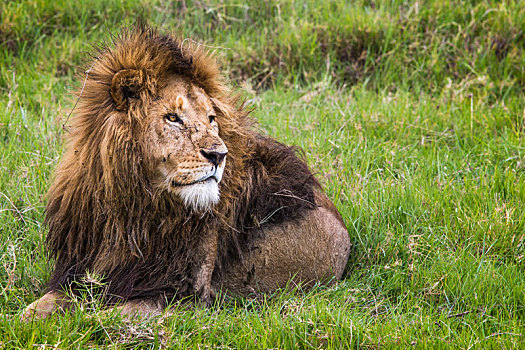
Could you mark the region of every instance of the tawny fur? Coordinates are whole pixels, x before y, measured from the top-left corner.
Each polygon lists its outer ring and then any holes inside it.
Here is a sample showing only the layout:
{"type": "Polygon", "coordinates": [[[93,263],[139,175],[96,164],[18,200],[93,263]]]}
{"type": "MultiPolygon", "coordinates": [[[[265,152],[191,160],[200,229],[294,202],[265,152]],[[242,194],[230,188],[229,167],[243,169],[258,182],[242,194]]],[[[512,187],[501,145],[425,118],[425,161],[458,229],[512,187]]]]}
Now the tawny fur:
{"type": "MultiPolygon", "coordinates": [[[[49,230],[46,244],[56,259],[55,268],[48,286],[48,293],[70,286],[89,272],[94,272],[102,276],[107,284],[106,303],[111,304],[127,300],[171,300],[191,295],[210,297],[212,273],[215,287],[229,287],[243,294],[253,288],[234,276],[245,273],[260,257],[250,258],[255,241],[264,247],[264,236],[288,239],[286,230],[274,227],[292,227],[296,221],[305,233],[305,242],[316,245],[315,239],[328,241],[323,277],[317,273],[304,275],[320,279],[331,274],[340,278],[347,258],[349,242],[341,217],[325,195],[303,160],[297,157],[295,149],[254,132],[248,112],[225,84],[213,57],[203,47],[139,26],[114,38],[112,44],[96,50],[67,138],[66,152],[56,170],[53,182],[47,195],[46,220],[49,230]],[[145,123],[148,105],[159,98],[159,93],[174,75],[203,90],[212,103],[219,129],[219,135],[228,149],[227,161],[220,187],[220,201],[210,210],[199,212],[185,206],[181,200],[168,191],[158,190],[148,175],[152,166],[148,153],[152,146],[141,143],[148,127],[145,123]],[[339,236],[332,242],[329,225],[335,225],[339,236]],[[330,249],[341,245],[336,262],[330,249]],[[323,218],[330,216],[330,224],[323,226],[323,218]],[[223,279],[229,276],[236,280],[230,283],[223,279]]],[[[267,290],[282,286],[283,281],[268,284],[267,290]]],[[[305,251],[308,258],[311,247],[290,247],[305,251]]],[[[287,270],[282,272],[283,280],[294,273],[287,270]]]]}

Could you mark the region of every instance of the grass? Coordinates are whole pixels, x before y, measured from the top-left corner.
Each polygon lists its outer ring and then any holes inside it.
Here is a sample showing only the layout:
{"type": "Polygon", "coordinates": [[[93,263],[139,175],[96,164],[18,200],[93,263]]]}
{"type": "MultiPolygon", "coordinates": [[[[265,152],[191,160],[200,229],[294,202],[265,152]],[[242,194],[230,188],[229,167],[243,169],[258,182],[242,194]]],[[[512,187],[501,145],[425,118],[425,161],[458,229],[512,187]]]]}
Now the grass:
{"type": "Polygon", "coordinates": [[[232,0],[165,2],[154,0],[120,2],[27,0],[0,3],[0,348],[58,347],[221,348],[406,348],[518,348],[525,342],[525,69],[525,6],[519,1],[418,1],[266,1],[253,4],[232,0]],[[113,315],[101,315],[99,302],[88,293],[76,311],[23,325],[16,317],[24,307],[41,295],[52,268],[42,244],[47,230],[42,226],[45,190],[62,151],[63,123],[74,103],[71,91],[81,83],[75,76],[91,44],[100,42],[132,23],[140,14],[165,31],[180,31],[196,40],[215,46],[232,84],[242,88],[249,103],[253,104],[260,129],[282,141],[302,147],[309,162],[344,217],[353,245],[344,281],[331,288],[320,286],[310,291],[284,290],[262,300],[227,300],[208,309],[177,309],[172,316],[152,321],[126,322],[113,315]]]}

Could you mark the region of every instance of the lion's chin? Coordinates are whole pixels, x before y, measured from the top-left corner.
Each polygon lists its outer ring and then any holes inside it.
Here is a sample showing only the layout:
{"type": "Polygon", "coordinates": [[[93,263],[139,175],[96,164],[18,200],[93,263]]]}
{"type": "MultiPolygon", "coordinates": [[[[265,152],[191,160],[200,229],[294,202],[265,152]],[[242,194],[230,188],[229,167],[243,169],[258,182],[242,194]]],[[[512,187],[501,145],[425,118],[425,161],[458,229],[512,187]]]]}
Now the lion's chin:
{"type": "Polygon", "coordinates": [[[182,186],[174,188],[173,192],[181,198],[185,206],[196,211],[200,212],[208,210],[218,203],[220,197],[218,184],[216,180],[212,178],[210,179],[190,185],[182,186]]]}

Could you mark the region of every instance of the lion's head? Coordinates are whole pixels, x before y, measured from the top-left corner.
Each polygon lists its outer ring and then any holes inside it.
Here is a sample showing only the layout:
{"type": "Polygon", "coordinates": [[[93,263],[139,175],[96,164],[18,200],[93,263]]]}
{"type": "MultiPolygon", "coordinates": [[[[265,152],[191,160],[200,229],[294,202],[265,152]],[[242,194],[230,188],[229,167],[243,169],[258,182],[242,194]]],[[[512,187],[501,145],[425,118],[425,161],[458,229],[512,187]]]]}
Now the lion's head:
{"type": "MultiPolygon", "coordinates": [[[[209,210],[219,202],[220,194],[219,187],[224,171],[228,149],[221,137],[219,124],[231,126],[236,123],[236,115],[241,115],[232,104],[219,75],[217,67],[212,57],[198,47],[184,46],[184,41],[177,43],[170,37],[163,37],[148,29],[130,32],[110,53],[104,51],[94,67],[111,65],[113,75],[105,77],[111,85],[108,97],[113,104],[112,119],[134,119],[129,127],[140,149],[144,174],[155,192],[168,192],[180,199],[188,209],[200,212],[209,210]]],[[[108,162],[107,168],[112,168],[108,162]]],[[[106,140],[110,143],[115,140],[106,140]]]]}
{"type": "MultiPolygon", "coordinates": [[[[169,77],[157,88],[155,97],[142,106],[143,114],[141,122],[143,128],[137,141],[144,145],[145,169],[147,176],[155,191],[167,191],[179,197],[188,208],[198,211],[209,209],[219,201],[219,187],[224,171],[228,149],[219,135],[219,127],[215,108],[213,102],[204,89],[192,83],[190,79],[175,75],[169,77]]],[[[113,79],[112,96],[115,101],[123,101],[125,92],[129,92],[130,82],[135,82],[139,72],[124,70],[117,73],[113,79]]]]}

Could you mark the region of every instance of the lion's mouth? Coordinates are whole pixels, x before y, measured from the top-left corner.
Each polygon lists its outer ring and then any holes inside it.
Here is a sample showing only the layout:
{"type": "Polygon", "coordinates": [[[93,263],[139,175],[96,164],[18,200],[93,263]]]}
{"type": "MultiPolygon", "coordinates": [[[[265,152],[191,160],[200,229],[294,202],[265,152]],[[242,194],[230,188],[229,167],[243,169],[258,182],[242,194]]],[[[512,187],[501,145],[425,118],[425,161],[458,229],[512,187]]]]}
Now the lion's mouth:
{"type": "Polygon", "coordinates": [[[188,186],[205,183],[212,181],[214,181],[217,183],[220,181],[216,178],[215,174],[212,175],[208,176],[198,180],[188,183],[181,183],[174,180],[171,181],[171,186],[174,187],[181,187],[188,186]]]}

